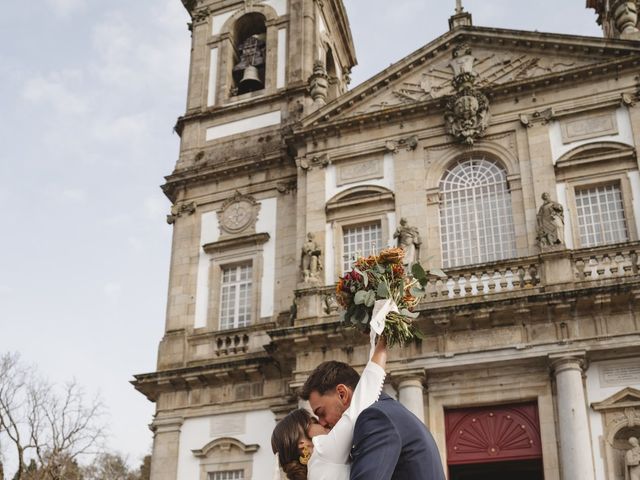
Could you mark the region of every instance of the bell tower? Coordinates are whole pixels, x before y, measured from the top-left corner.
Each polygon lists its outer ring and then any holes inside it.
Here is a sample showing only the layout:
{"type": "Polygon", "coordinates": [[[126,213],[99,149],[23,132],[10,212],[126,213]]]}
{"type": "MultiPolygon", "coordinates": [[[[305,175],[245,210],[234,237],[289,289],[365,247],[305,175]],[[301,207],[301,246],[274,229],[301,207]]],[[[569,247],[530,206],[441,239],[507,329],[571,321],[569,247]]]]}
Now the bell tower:
{"type": "Polygon", "coordinates": [[[151,480],[175,480],[180,478],[218,478],[216,471],[232,472],[234,478],[247,478],[273,464],[268,438],[287,395],[292,366],[275,365],[266,348],[271,341],[267,333],[287,321],[298,279],[297,167],[283,137],[297,121],[345,92],[356,57],[343,0],[181,0],[192,20],[189,24],[192,40],[186,110],[174,127],[180,138],[180,152],[175,168],[162,188],[173,204],[166,221],[173,227],[173,236],[165,331],[159,346],[156,372],[136,376],[134,386],[156,404],[151,473],[151,480]]]}

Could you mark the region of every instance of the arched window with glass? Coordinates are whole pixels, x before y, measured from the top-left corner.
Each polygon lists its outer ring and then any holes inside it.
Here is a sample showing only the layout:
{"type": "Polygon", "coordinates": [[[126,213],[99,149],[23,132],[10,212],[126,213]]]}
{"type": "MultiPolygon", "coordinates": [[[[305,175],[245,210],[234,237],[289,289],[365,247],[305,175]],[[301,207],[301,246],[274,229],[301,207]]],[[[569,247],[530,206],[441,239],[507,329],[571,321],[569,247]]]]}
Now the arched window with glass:
{"type": "Polygon", "coordinates": [[[474,157],[458,161],[446,171],[440,183],[441,198],[440,215],[441,236],[443,267],[447,268],[495,261],[516,256],[516,249],[511,198],[505,170],[493,160],[480,157],[474,157]]]}

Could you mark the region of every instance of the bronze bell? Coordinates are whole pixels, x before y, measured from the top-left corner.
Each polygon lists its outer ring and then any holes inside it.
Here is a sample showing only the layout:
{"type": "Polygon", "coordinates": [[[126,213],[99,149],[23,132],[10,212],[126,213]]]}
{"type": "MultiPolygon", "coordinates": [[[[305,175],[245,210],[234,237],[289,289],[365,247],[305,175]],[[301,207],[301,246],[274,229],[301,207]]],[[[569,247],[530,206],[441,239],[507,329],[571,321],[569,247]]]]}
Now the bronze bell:
{"type": "Polygon", "coordinates": [[[250,65],[245,68],[243,73],[243,77],[240,82],[239,87],[244,91],[251,91],[258,90],[264,88],[262,81],[261,81],[257,67],[253,65],[250,65]]]}

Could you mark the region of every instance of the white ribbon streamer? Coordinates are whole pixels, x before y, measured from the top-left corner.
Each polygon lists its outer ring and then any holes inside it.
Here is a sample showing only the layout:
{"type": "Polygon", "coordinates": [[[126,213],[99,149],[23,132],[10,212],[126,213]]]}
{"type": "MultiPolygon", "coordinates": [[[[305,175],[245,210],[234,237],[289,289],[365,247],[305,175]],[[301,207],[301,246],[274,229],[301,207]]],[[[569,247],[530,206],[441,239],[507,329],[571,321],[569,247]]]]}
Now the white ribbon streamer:
{"type": "Polygon", "coordinates": [[[378,300],[375,302],[370,323],[371,330],[370,333],[370,352],[369,359],[372,358],[375,346],[376,335],[381,335],[384,330],[386,322],[386,317],[388,313],[393,312],[400,313],[396,303],[391,299],[387,299],[385,300],[378,300]]]}

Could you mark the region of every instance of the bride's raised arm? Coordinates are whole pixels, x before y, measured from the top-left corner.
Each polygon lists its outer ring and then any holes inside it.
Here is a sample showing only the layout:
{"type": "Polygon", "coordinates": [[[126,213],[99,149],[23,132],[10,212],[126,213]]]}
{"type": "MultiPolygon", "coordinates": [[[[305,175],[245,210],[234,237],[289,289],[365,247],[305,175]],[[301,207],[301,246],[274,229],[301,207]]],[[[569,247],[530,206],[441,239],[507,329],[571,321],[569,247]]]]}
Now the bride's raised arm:
{"type": "Polygon", "coordinates": [[[314,437],[313,442],[318,454],[326,460],[337,464],[348,463],[351,448],[354,428],[357,418],[362,411],[372,405],[378,398],[381,392],[386,374],[384,369],[386,365],[387,355],[386,340],[381,336],[376,345],[371,359],[366,366],[352,395],[350,405],[339,420],[328,434],[314,437]]]}

